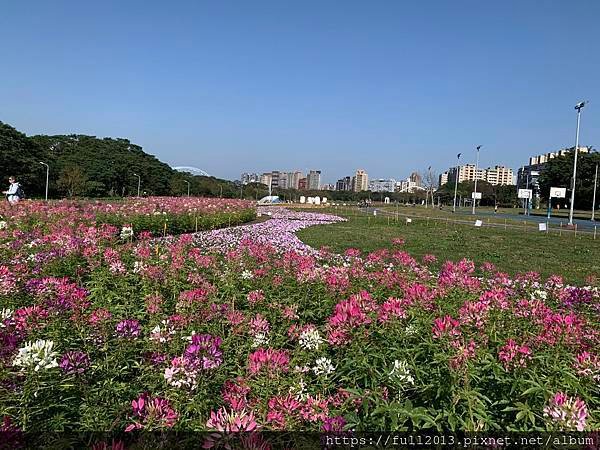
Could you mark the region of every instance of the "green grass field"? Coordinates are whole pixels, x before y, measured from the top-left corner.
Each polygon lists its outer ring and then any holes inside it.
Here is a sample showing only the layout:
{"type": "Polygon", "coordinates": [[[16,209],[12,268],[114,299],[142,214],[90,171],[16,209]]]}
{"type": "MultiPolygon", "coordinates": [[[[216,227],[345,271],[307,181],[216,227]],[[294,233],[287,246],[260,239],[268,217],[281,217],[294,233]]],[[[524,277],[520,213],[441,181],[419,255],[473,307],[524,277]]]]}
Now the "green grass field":
{"type": "Polygon", "coordinates": [[[326,208],[318,211],[335,214],[348,218],[348,222],[312,227],[300,231],[298,235],[301,240],[314,247],[327,246],[340,253],[349,248],[358,248],[366,252],[381,248],[392,248],[391,240],[399,236],[405,239],[404,249],[417,258],[427,254],[436,255],[440,264],[446,260],[472,259],[478,264],[490,262],[496,265],[500,270],[513,274],[520,272],[539,271],[544,277],[554,274],[562,275],[568,283],[583,284],[588,275],[600,276],[600,234],[596,241],[591,234],[557,233],[544,233],[528,227],[519,229],[488,227],[477,228],[471,225],[456,224],[442,220],[428,220],[423,216],[414,217],[412,223],[407,225],[402,217],[397,223],[393,218],[360,215],[357,209],[340,209],[326,208]]]}

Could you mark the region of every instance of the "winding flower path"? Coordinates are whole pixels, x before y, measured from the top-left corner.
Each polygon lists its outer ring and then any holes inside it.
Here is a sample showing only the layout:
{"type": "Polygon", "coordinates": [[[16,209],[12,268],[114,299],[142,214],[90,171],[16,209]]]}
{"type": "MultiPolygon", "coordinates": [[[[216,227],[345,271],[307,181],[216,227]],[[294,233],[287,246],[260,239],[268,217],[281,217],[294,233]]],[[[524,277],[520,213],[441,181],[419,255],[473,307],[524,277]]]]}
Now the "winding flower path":
{"type": "Polygon", "coordinates": [[[306,212],[298,212],[279,207],[258,207],[258,213],[262,216],[267,215],[271,218],[263,222],[202,232],[194,233],[194,243],[205,250],[214,251],[225,251],[237,247],[242,241],[249,240],[255,243],[270,245],[284,252],[292,250],[304,254],[316,254],[317,250],[302,242],[295,233],[300,230],[312,226],[339,222],[347,220],[337,216],[325,214],[306,212]]]}

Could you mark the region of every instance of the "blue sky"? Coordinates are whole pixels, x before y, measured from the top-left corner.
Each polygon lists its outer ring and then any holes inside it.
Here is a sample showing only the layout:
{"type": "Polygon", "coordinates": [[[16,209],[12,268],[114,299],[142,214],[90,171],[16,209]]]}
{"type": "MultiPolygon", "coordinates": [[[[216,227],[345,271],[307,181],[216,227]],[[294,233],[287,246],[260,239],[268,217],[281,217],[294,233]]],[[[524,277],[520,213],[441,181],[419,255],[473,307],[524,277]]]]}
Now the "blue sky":
{"type": "Polygon", "coordinates": [[[581,145],[600,145],[600,36],[597,29],[600,7],[598,0],[565,2],[557,1],[326,1],[105,1],[20,1],[4,1],[0,18],[0,39],[3,44],[0,71],[0,119],[29,134],[81,133],[99,136],[126,137],[169,164],[197,166],[216,176],[234,179],[243,171],[322,169],[324,181],[333,181],[364,167],[372,177],[402,177],[431,165],[439,172],[455,163],[456,153],[462,152],[464,162],[475,161],[475,145],[482,144],[481,165],[505,164],[517,169],[531,155],[574,145],[576,103],[584,98],[591,101],[582,116],[581,145]]]}

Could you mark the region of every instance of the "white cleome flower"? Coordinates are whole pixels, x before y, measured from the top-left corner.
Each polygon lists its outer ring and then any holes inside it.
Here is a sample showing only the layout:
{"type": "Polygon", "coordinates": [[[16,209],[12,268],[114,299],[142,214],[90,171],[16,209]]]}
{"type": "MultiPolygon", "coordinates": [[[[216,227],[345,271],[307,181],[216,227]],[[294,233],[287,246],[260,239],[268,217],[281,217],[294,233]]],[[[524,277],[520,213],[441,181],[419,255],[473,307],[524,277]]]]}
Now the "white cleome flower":
{"type": "Polygon", "coordinates": [[[5,326],[4,322],[11,319],[13,315],[14,311],[8,308],[3,308],[5,309],[0,310],[0,328],[4,328],[5,326]]]}
{"type": "Polygon", "coordinates": [[[120,234],[121,239],[127,239],[133,236],[133,228],[130,226],[123,226],[121,231],[120,234]]]}
{"type": "Polygon", "coordinates": [[[8,226],[6,221],[0,221],[0,230],[8,228],[6,227],[8,226]]]}
{"type": "Polygon", "coordinates": [[[300,401],[304,401],[308,398],[308,394],[306,390],[306,384],[302,378],[301,378],[298,383],[297,385],[291,387],[289,391],[290,394],[294,396],[294,398],[295,398],[300,401]]]}
{"type": "Polygon", "coordinates": [[[253,273],[249,270],[244,270],[240,275],[243,280],[249,280],[254,278],[254,277],[253,273]]]}
{"type": "Polygon", "coordinates": [[[32,368],[36,371],[53,368],[59,366],[56,358],[58,354],[53,351],[54,342],[50,340],[38,340],[34,342],[27,342],[24,347],[20,348],[17,355],[13,361],[13,365],[25,368],[32,368]]]}
{"type": "Polygon", "coordinates": [[[320,335],[318,330],[314,329],[309,329],[304,331],[300,334],[299,341],[300,346],[304,349],[309,350],[317,350],[324,340],[320,335]]]}
{"type": "Polygon", "coordinates": [[[316,360],[315,364],[312,368],[312,370],[317,376],[324,375],[325,379],[330,374],[334,372],[335,368],[332,364],[331,360],[325,357],[321,357],[316,360]]]}
{"type": "Polygon", "coordinates": [[[257,348],[259,347],[268,345],[269,341],[268,336],[266,333],[259,332],[254,335],[252,346],[253,348],[257,348]]]}
{"type": "Polygon", "coordinates": [[[539,289],[534,291],[530,294],[530,298],[533,300],[539,299],[540,300],[547,300],[548,294],[545,290],[543,290],[539,289]]]}
{"type": "Polygon", "coordinates": [[[395,360],[393,367],[389,374],[390,379],[400,383],[402,385],[406,386],[410,386],[414,385],[414,377],[412,376],[407,363],[405,360],[401,361],[395,360]]]}

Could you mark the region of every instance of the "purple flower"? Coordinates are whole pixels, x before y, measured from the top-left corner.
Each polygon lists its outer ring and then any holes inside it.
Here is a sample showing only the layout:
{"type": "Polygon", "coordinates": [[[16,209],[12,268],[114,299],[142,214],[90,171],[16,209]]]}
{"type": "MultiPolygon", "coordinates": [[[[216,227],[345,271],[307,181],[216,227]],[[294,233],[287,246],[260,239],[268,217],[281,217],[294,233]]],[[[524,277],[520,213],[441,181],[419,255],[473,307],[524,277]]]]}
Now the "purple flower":
{"type": "Polygon", "coordinates": [[[69,351],[62,356],[59,366],[66,374],[80,374],[84,373],[89,366],[89,358],[87,354],[83,352],[79,351],[69,351]]]}
{"type": "Polygon", "coordinates": [[[140,325],[138,321],[133,319],[127,319],[123,320],[116,325],[116,332],[119,337],[126,338],[136,338],[140,335],[141,331],[140,325]]]}
{"type": "Polygon", "coordinates": [[[186,357],[195,360],[200,365],[202,369],[211,369],[219,367],[223,361],[222,352],[219,348],[223,340],[219,337],[214,337],[205,333],[204,335],[193,335],[191,343],[186,349],[184,355],[186,357]]]}
{"type": "Polygon", "coordinates": [[[325,419],[322,427],[324,432],[338,432],[343,431],[343,427],[347,422],[343,416],[337,416],[333,417],[328,417],[325,419]]]}

